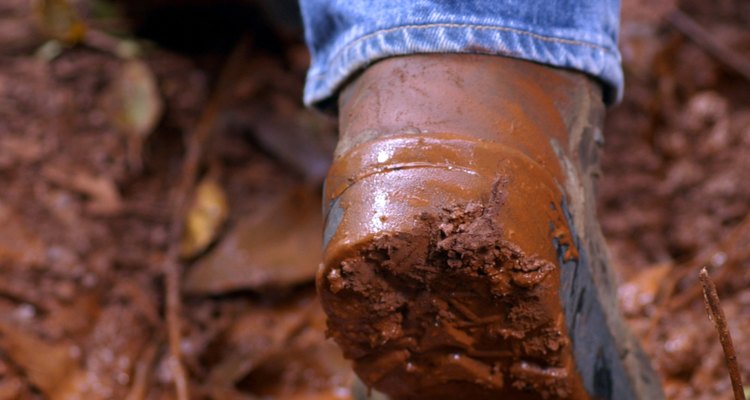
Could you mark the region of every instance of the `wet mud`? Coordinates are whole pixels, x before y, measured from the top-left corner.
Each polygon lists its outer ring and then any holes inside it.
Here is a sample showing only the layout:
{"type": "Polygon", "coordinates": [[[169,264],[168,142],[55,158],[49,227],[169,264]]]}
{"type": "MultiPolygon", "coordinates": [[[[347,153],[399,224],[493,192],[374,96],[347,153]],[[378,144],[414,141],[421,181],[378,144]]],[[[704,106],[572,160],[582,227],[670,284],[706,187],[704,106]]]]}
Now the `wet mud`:
{"type": "MultiPolygon", "coordinates": [[[[203,53],[218,43],[210,37],[180,45],[200,44],[198,54],[184,55],[148,43],[142,59],[153,74],[164,108],[155,130],[138,139],[112,122],[109,98],[127,68],[119,57],[88,45],[58,48],[41,28],[31,1],[0,1],[0,393],[0,399],[169,399],[175,394],[164,321],[163,253],[169,242],[167,216],[184,153],[184,138],[203,111],[225,53],[203,53]],[[129,149],[140,146],[141,169],[135,169],[129,149]]],[[[748,9],[741,2],[660,1],[623,0],[622,44],[627,86],[624,102],[609,114],[599,198],[600,215],[621,280],[621,298],[625,311],[661,377],[669,399],[711,400],[732,395],[720,345],[704,312],[695,277],[700,266],[709,265],[714,271],[745,381],[750,381],[750,317],[748,260],[750,192],[746,177],[750,150],[749,83],[719,59],[672,27],[663,17],[678,7],[741,57],[748,58],[748,9]]],[[[221,132],[209,155],[211,169],[229,201],[228,222],[214,234],[210,247],[185,263],[185,289],[199,264],[210,264],[225,275],[210,272],[192,281],[211,288],[183,294],[182,346],[190,393],[196,398],[352,399],[352,368],[335,343],[325,337],[326,320],[313,285],[317,263],[309,265],[312,254],[293,254],[296,240],[319,244],[319,224],[278,240],[286,244],[275,259],[255,265],[255,278],[242,284],[242,264],[224,264],[217,255],[229,245],[260,250],[270,245],[260,230],[281,235],[272,211],[295,207],[307,222],[320,210],[316,201],[285,201],[301,187],[316,198],[335,136],[335,122],[303,108],[299,101],[308,57],[300,37],[266,32],[252,36],[259,47],[232,89],[231,101],[220,111],[221,132]],[[251,242],[244,245],[240,234],[247,225],[254,229],[251,242]]],[[[380,236],[371,246],[343,255],[365,273],[385,273],[381,288],[357,296],[391,293],[389,305],[398,303],[432,281],[374,261],[395,257],[432,260],[444,271],[473,282],[461,302],[420,303],[420,311],[442,311],[440,330],[399,311],[408,330],[385,318],[382,329],[367,330],[352,347],[362,354],[374,345],[400,349],[381,364],[406,369],[409,357],[417,358],[416,369],[437,362],[444,372],[431,382],[482,376],[479,396],[492,387],[543,381],[538,359],[511,370],[495,371],[487,361],[538,353],[559,354],[547,333],[528,352],[500,321],[482,319],[485,309],[468,301],[473,298],[505,305],[487,294],[499,288],[478,278],[489,260],[500,260],[506,267],[498,279],[512,282],[513,258],[554,263],[556,255],[502,241],[519,235],[508,225],[487,222],[490,194],[455,200],[452,207],[424,210],[426,240],[406,235],[380,236]],[[476,353],[477,334],[471,324],[495,325],[492,340],[517,355],[476,353]],[[432,253],[404,254],[406,240],[431,244],[432,253]],[[492,226],[496,243],[470,233],[486,233],[492,226]],[[404,356],[404,350],[425,348],[426,354],[404,356]],[[408,338],[379,345],[384,337],[408,338]],[[450,247],[471,255],[464,261],[450,247]],[[493,252],[477,254],[484,246],[493,252]]],[[[131,37],[123,16],[105,8],[92,10],[86,1],[73,1],[92,28],[131,37]]],[[[454,117],[448,130],[439,119],[404,120],[396,108],[388,117],[406,122],[390,133],[407,134],[422,130],[455,132],[471,119],[454,117]]],[[[342,294],[358,280],[356,276],[332,276],[342,294]]],[[[366,366],[359,369],[374,380],[383,375],[366,366]]],[[[525,140],[528,131],[518,126],[513,141],[525,140]]],[[[414,103],[411,97],[402,97],[401,109],[414,103]]],[[[352,137],[349,148],[365,141],[352,137]]],[[[490,115],[498,110],[477,104],[490,115]]],[[[445,172],[436,184],[454,176],[445,172]]],[[[457,110],[439,109],[444,117],[457,110]]],[[[471,398],[466,390],[455,398],[471,398]]],[[[229,49],[237,38],[222,43],[229,49]]]]}
{"type": "Polygon", "coordinates": [[[329,331],[355,365],[355,370],[366,383],[397,398],[454,398],[467,395],[477,399],[494,398],[500,393],[518,398],[582,398],[568,360],[564,352],[570,345],[558,320],[551,319],[540,298],[555,296],[554,281],[557,276],[557,266],[546,260],[524,254],[516,245],[504,239],[502,229],[494,219],[493,209],[503,203],[497,191],[488,208],[476,202],[444,210],[437,214],[426,213],[419,216],[423,230],[377,237],[354,257],[344,259],[339,266],[326,271],[321,294],[329,312],[329,331]]]}
{"type": "Polygon", "coordinates": [[[587,398],[573,361],[558,292],[560,270],[554,241],[567,250],[564,260],[578,257],[562,208],[563,167],[550,141],[567,141],[565,113],[573,95],[584,88],[587,80],[521,61],[482,56],[459,57],[446,55],[407,57],[377,63],[345,91],[341,100],[341,139],[326,184],[327,227],[325,237],[324,267],[318,273],[318,288],[329,319],[329,334],[339,343],[365,383],[397,398],[453,398],[467,392],[475,398],[491,398],[501,394],[521,398],[587,398]]]}

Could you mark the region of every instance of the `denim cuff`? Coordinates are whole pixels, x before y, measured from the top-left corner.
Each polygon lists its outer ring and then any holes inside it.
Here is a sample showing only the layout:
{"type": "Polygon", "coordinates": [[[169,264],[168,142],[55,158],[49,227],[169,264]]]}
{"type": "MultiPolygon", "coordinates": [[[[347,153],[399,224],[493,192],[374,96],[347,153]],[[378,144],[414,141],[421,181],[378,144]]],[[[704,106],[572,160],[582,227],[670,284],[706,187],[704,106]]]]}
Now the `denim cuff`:
{"type": "Polygon", "coordinates": [[[549,35],[514,27],[451,22],[402,25],[379,30],[343,41],[338,40],[322,54],[314,55],[305,86],[304,102],[308,105],[318,105],[334,97],[343,84],[359,71],[379,60],[390,57],[414,54],[439,53],[464,53],[506,56],[583,72],[599,80],[603,85],[605,103],[612,104],[621,99],[623,88],[623,78],[620,53],[611,37],[594,35],[590,31],[568,32],[564,35],[549,35]],[[594,40],[574,40],[569,37],[583,37],[594,40]]]}

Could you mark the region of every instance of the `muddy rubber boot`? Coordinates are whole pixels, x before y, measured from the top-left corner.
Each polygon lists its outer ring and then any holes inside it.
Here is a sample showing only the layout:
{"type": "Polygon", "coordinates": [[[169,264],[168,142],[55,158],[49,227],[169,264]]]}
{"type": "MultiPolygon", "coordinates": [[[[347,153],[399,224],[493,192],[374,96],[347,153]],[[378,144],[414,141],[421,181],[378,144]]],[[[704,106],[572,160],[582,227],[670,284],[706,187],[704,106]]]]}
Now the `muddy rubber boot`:
{"type": "Polygon", "coordinates": [[[324,261],[316,280],[328,321],[328,330],[365,384],[395,399],[663,399],[657,377],[618,314],[615,285],[595,213],[594,187],[603,113],[600,87],[585,76],[514,59],[475,55],[423,55],[387,59],[370,67],[340,95],[340,141],[326,183],[324,198],[326,220],[324,261]]]}

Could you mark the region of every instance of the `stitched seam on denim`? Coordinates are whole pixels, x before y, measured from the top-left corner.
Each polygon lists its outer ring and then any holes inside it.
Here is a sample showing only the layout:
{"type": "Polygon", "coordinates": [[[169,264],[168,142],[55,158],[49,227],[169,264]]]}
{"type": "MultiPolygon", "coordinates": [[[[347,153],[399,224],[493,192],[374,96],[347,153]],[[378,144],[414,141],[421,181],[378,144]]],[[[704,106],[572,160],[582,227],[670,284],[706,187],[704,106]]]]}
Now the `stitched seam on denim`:
{"type": "MultiPolygon", "coordinates": [[[[343,53],[347,51],[361,42],[377,36],[403,30],[441,28],[470,28],[480,30],[485,30],[503,32],[509,32],[517,34],[529,36],[536,39],[548,42],[565,44],[578,45],[600,50],[610,53],[612,51],[603,46],[597,45],[591,43],[569,39],[558,38],[546,36],[531,32],[514,28],[477,25],[471,24],[437,23],[438,24],[414,25],[407,25],[384,29],[373,32],[360,37],[351,42],[337,52],[331,59],[330,64],[335,64],[337,59],[341,57],[343,53]]],[[[324,73],[320,73],[310,77],[317,80],[323,79],[324,73]]]]}

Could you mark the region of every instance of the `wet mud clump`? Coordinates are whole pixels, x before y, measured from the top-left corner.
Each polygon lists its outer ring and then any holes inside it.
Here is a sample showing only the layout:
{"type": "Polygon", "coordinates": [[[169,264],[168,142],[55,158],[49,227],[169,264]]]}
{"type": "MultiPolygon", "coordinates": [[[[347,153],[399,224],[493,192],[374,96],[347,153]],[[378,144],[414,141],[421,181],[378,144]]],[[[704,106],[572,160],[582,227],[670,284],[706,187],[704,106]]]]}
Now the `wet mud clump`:
{"type": "Polygon", "coordinates": [[[495,209],[474,202],[416,216],[421,222],[416,231],[381,235],[321,276],[320,291],[329,315],[329,334],[343,347],[346,357],[354,360],[355,369],[365,383],[396,398],[495,398],[501,393],[518,398],[570,398],[576,391],[564,351],[570,345],[561,322],[553,319],[546,307],[546,299],[557,295],[555,284],[559,279],[559,268],[552,263],[533,255],[524,254],[517,246],[505,239],[502,227],[496,223],[495,209]]]}

